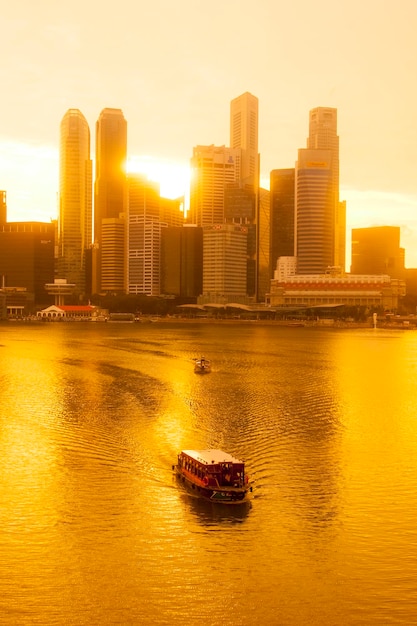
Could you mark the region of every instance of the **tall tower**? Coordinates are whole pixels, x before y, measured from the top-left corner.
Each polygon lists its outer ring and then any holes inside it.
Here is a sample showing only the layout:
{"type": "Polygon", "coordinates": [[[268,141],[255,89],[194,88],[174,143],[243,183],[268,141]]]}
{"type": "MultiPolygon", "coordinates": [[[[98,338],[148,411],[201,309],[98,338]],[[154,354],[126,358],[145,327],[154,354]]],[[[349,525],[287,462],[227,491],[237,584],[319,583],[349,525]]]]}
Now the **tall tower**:
{"type": "Polygon", "coordinates": [[[258,150],[258,98],[250,93],[246,92],[230,102],[230,144],[232,148],[241,149],[241,162],[239,180],[239,184],[241,188],[249,190],[254,194],[255,212],[248,231],[248,244],[252,241],[252,246],[248,245],[247,277],[247,294],[258,299],[262,297],[260,286],[260,278],[261,266],[259,257],[262,244],[260,240],[261,235],[259,181],[260,162],[258,150]]]}
{"type": "Polygon", "coordinates": [[[345,203],[339,202],[339,139],[337,133],[337,110],[333,108],[318,107],[310,111],[309,126],[309,136],[307,140],[307,149],[299,150],[296,168],[296,194],[295,198],[296,210],[295,221],[297,268],[297,273],[325,273],[329,267],[339,266],[344,270],[345,264],[345,203]]]}
{"type": "Polygon", "coordinates": [[[346,206],[344,202],[339,202],[339,138],[337,134],[337,108],[318,107],[311,110],[309,114],[309,136],[307,142],[307,149],[329,150],[331,154],[331,162],[330,166],[332,177],[332,191],[334,207],[334,223],[333,227],[334,247],[334,257],[332,265],[339,266],[344,270],[345,266],[346,226],[346,206]]]}
{"type": "Polygon", "coordinates": [[[211,145],[209,146],[198,146],[193,149],[193,156],[191,160],[192,175],[190,193],[190,201],[189,222],[201,226],[216,224],[223,224],[225,219],[225,189],[234,185],[239,178],[240,172],[240,162],[241,150],[211,145]]]}
{"type": "Polygon", "coordinates": [[[332,189],[331,151],[325,150],[317,150],[299,149],[296,170],[296,219],[295,223],[296,239],[297,274],[322,274],[326,272],[327,268],[334,265],[334,196],[332,189]]]}
{"type": "Polygon", "coordinates": [[[273,278],[277,263],[278,257],[293,257],[295,254],[294,231],[295,201],[295,168],[289,168],[287,169],[278,169],[270,171],[270,258],[269,279],[273,278]]]}
{"type": "MultiPolygon", "coordinates": [[[[112,262],[111,254],[115,254],[117,259],[126,258],[126,250],[122,251],[118,248],[122,239],[120,235],[121,226],[120,221],[126,219],[127,195],[126,173],[125,169],[127,152],[127,123],[121,109],[106,108],[102,110],[96,125],[96,167],[95,190],[94,223],[94,239],[95,245],[93,275],[93,292],[99,293],[103,290],[102,279],[102,265],[111,266],[112,262]],[[106,252],[102,246],[102,230],[106,219],[107,234],[115,228],[113,240],[115,245],[107,247],[106,252]],[[105,254],[111,257],[104,259],[105,254]]],[[[124,276],[119,284],[126,284],[124,276]]]]}
{"type": "Polygon", "coordinates": [[[86,279],[86,253],[92,242],[92,162],[90,156],[90,132],[88,124],[82,113],[77,109],[69,109],[62,119],[60,127],[59,195],[58,246],[58,256],[57,265],[59,276],[76,285],[76,292],[80,295],[85,293],[86,279]]]}
{"type": "Polygon", "coordinates": [[[248,92],[244,93],[230,102],[230,147],[242,150],[240,174],[239,178],[244,184],[252,186],[254,192],[256,192],[259,186],[259,165],[258,142],[258,98],[248,92]]]}
{"type": "Polygon", "coordinates": [[[160,296],[160,253],[161,237],[160,206],[160,198],[159,185],[138,174],[131,174],[128,178],[129,199],[128,224],[128,293],[135,294],[146,294],[150,296],[160,296]]]}

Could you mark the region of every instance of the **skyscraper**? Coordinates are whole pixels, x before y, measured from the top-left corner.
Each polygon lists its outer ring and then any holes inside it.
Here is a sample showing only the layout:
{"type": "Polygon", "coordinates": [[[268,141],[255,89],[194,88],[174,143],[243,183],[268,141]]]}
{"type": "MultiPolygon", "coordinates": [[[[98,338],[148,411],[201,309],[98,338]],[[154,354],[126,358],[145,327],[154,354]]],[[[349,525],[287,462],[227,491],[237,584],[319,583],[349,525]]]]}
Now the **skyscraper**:
{"type": "Polygon", "coordinates": [[[331,167],[331,152],[327,150],[317,150],[299,149],[296,170],[296,240],[297,274],[324,274],[329,267],[334,265],[334,196],[332,192],[333,181],[331,167]]]}
{"type": "Polygon", "coordinates": [[[201,226],[216,224],[223,224],[225,219],[225,189],[234,185],[239,178],[241,150],[211,145],[209,146],[198,146],[193,149],[193,156],[191,160],[192,176],[190,194],[189,222],[201,226]]]}
{"type": "Polygon", "coordinates": [[[92,242],[92,162],[90,156],[90,132],[88,124],[82,113],[77,109],[69,109],[63,117],[60,127],[59,197],[58,244],[58,253],[57,266],[59,277],[64,278],[76,285],[76,291],[79,295],[84,294],[86,281],[86,253],[92,242]]]}
{"type": "Polygon", "coordinates": [[[244,184],[252,186],[254,192],[256,192],[259,186],[259,165],[258,142],[258,98],[247,92],[244,93],[230,102],[230,147],[236,149],[241,149],[241,162],[238,177],[244,184]]]}
{"type": "Polygon", "coordinates": [[[270,258],[269,279],[273,278],[277,263],[278,257],[293,257],[295,254],[294,231],[295,199],[295,168],[289,168],[287,169],[275,169],[270,172],[270,258]]]}
{"type": "Polygon", "coordinates": [[[307,148],[312,149],[329,150],[331,154],[331,162],[330,167],[332,175],[332,201],[334,204],[334,224],[333,228],[334,246],[334,253],[333,266],[339,266],[344,270],[345,266],[346,226],[346,206],[344,202],[340,202],[339,197],[339,138],[337,134],[337,109],[328,107],[318,107],[311,110],[309,114],[309,136],[307,142],[307,148]]]}
{"type": "MultiPolygon", "coordinates": [[[[95,244],[93,276],[93,291],[99,293],[103,290],[102,279],[102,265],[111,266],[112,258],[103,259],[104,254],[115,254],[118,259],[126,257],[126,250],[115,249],[111,246],[105,251],[102,245],[102,231],[104,220],[117,220],[118,237],[113,237],[113,241],[120,245],[121,241],[119,220],[126,220],[127,194],[126,176],[127,136],[127,123],[121,109],[106,108],[102,110],[96,125],[96,167],[95,190],[94,223],[94,240],[95,244]]],[[[120,284],[126,284],[126,278],[122,277],[120,284]]],[[[107,232],[112,223],[107,222],[107,232]]]]}
{"type": "Polygon", "coordinates": [[[132,294],[146,294],[150,296],[158,296],[160,292],[160,256],[161,234],[159,185],[149,180],[145,176],[137,174],[130,174],[128,178],[128,196],[129,200],[128,221],[128,292],[132,294]]]}
{"type": "Polygon", "coordinates": [[[345,264],[345,203],[339,202],[339,139],[337,133],[337,110],[333,108],[318,107],[310,111],[309,126],[309,136],[307,140],[307,149],[300,149],[296,169],[295,223],[297,266],[297,273],[325,273],[329,266],[337,266],[344,270],[345,264]]]}

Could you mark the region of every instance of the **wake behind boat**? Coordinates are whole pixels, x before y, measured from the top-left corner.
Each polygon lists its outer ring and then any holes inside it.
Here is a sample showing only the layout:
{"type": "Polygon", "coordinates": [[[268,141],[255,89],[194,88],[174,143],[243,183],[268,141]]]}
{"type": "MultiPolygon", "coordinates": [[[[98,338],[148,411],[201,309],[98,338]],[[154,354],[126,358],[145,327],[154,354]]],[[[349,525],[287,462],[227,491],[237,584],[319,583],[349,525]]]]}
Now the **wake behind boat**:
{"type": "Polygon", "coordinates": [[[198,495],[210,501],[231,504],[239,504],[247,501],[248,493],[251,489],[248,484],[248,477],[245,473],[245,467],[244,462],[219,449],[209,449],[207,450],[184,450],[179,453],[177,465],[173,467],[181,481],[198,495]]]}
{"type": "Polygon", "coordinates": [[[211,361],[207,359],[204,358],[206,357],[202,357],[198,359],[195,359],[195,363],[194,368],[195,373],[207,373],[211,372],[211,361]]]}

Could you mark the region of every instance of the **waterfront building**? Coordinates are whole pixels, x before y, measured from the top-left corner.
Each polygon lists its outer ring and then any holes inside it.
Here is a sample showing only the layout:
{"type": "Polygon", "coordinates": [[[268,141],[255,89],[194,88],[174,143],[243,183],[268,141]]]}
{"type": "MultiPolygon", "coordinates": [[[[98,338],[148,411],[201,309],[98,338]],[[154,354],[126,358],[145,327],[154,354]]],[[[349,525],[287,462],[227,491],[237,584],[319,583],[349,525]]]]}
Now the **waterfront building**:
{"type": "Polygon", "coordinates": [[[45,283],[54,281],[55,261],[55,241],[56,223],[24,222],[10,222],[0,225],[0,274],[2,287],[13,289],[25,289],[28,306],[45,304],[49,303],[50,299],[45,289],[45,283]]]}
{"type": "Polygon", "coordinates": [[[149,180],[145,176],[138,174],[130,174],[128,178],[128,226],[127,237],[128,259],[128,294],[146,294],[152,296],[160,296],[160,260],[161,230],[162,226],[160,218],[160,200],[159,185],[149,180]]]}
{"type": "Polygon", "coordinates": [[[400,247],[400,227],[396,226],[376,226],[378,227],[360,228],[356,228],[352,229],[352,255],[351,274],[358,274],[371,273],[374,274],[387,274],[393,278],[405,279],[405,249],[400,247]]]}
{"type": "Polygon", "coordinates": [[[403,280],[393,279],[387,275],[344,275],[336,274],[319,274],[291,275],[284,279],[272,279],[268,303],[272,306],[312,306],[325,305],[330,307],[343,304],[349,306],[379,307],[389,311],[395,311],[398,307],[399,299],[405,295],[405,284],[403,280]]]}
{"type": "Polygon", "coordinates": [[[161,294],[166,295],[171,295],[194,300],[202,294],[203,288],[202,278],[203,274],[203,228],[193,225],[185,225],[183,226],[169,226],[161,229],[161,294]]]}
{"type": "Polygon", "coordinates": [[[197,301],[202,302],[243,302],[247,301],[246,287],[247,247],[247,227],[233,224],[218,224],[203,227],[203,296],[197,301]]]}
{"type": "Polygon", "coordinates": [[[340,267],[344,272],[345,264],[345,203],[339,201],[339,139],[337,133],[337,109],[318,107],[310,111],[309,134],[307,141],[307,149],[299,149],[296,167],[295,196],[295,236],[296,254],[298,258],[298,271],[303,274],[324,273],[328,267],[340,267]]]}
{"type": "Polygon", "coordinates": [[[90,156],[90,132],[88,124],[82,113],[77,109],[69,109],[62,119],[60,127],[59,180],[58,256],[57,261],[57,275],[76,285],[76,292],[80,295],[84,295],[86,288],[86,251],[91,247],[92,241],[92,162],[90,156]]]}
{"type": "Polygon", "coordinates": [[[122,221],[126,219],[127,199],[127,187],[125,170],[127,150],[127,123],[121,109],[105,108],[101,112],[96,125],[96,165],[94,200],[94,240],[92,288],[94,293],[105,293],[110,282],[109,277],[110,268],[115,265],[123,272],[117,282],[118,287],[126,286],[126,250],[117,247],[125,243],[125,237],[121,237],[122,221]],[[103,241],[103,228],[105,229],[106,242],[103,241]],[[104,270],[107,275],[106,281],[102,274],[104,270]]]}

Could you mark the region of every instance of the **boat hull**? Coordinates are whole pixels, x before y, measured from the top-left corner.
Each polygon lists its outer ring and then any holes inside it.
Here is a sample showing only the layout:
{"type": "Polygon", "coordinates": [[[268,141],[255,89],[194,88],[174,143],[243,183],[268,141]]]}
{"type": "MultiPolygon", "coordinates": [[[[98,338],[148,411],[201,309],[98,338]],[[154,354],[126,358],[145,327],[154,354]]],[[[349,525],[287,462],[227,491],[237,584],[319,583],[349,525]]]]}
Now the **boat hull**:
{"type": "Polygon", "coordinates": [[[248,502],[248,494],[249,490],[245,487],[238,488],[234,487],[221,487],[219,488],[207,487],[191,479],[183,473],[178,466],[175,468],[177,478],[188,490],[196,496],[212,502],[226,504],[242,504],[248,502]]]}

